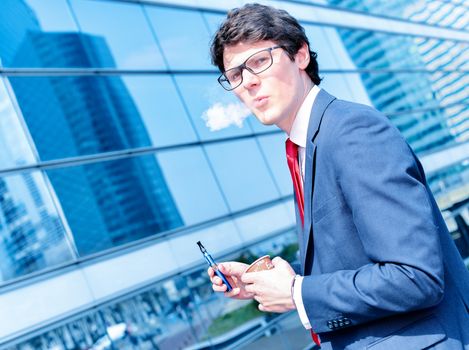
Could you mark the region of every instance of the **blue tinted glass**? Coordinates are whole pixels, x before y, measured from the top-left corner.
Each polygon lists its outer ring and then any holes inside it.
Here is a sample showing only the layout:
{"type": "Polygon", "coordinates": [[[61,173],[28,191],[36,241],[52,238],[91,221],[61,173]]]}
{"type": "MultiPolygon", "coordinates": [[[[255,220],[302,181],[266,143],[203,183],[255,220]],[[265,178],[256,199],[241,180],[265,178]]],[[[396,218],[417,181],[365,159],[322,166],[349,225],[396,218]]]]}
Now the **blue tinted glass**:
{"type": "Polygon", "coordinates": [[[402,2],[370,1],[363,1],[327,0],[329,4],[343,8],[357,11],[361,11],[373,14],[383,15],[387,17],[400,18],[415,22],[421,22],[446,27],[465,29],[469,29],[469,15],[467,9],[467,4],[464,4],[464,1],[459,2],[436,0],[414,0],[402,2]]]}
{"type": "Polygon", "coordinates": [[[464,101],[466,80],[464,74],[435,72],[425,74],[419,73],[409,73],[375,72],[374,73],[350,74],[326,74],[320,86],[339,98],[348,99],[374,106],[389,117],[417,153],[433,150],[457,142],[464,141],[469,128],[464,122],[467,117],[468,109],[464,101]]]}
{"type": "Polygon", "coordinates": [[[465,42],[459,42],[447,40],[382,33],[370,31],[350,29],[337,29],[342,42],[355,66],[361,68],[414,68],[437,69],[456,69],[469,60],[469,44],[465,42]]]}
{"type": "Polygon", "coordinates": [[[172,79],[168,76],[150,77],[152,76],[134,77],[127,76],[122,78],[128,88],[131,95],[142,118],[150,136],[153,145],[159,146],[191,142],[196,141],[196,135],[190,121],[190,117],[187,114],[178,95],[172,79]]]}
{"type": "Polygon", "coordinates": [[[190,124],[190,120],[183,108],[172,81],[167,77],[126,77],[125,80],[119,77],[79,77],[20,77],[10,78],[17,99],[27,125],[42,160],[112,151],[154,145],[166,145],[194,141],[195,134],[190,124]]]}
{"type": "Polygon", "coordinates": [[[227,18],[226,17],[225,15],[209,13],[203,13],[203,17],[204,17],[208,26],[211,36],[213,37],[223,21],[227,18]]]}
{"type": "Polygon", "coordinates": [[[135,3],[133,4],[103,1],[72,0],[72,7],[77,17],[85,44],[94,54],[90,61],[90,66],[129,68],[165,68],[163,60],[147,22],[141,6],[135,3]]]}
{"type": "Polygon", "coordinates": [[[158,162],[153,155],[129,158],[80,166],[49,170],[47,172],[72,232],[80,255],[84,255],[99,251],[175,228],[184,225],[183,220],[158,162]]]}
{"type": "Polygon", "coordinates": [[[258,140],[265,155],[270,168],[274,175],[274,179],[280,190],[282,196],[292,195],[293,186],[286,159],[285,143],[286,137],[282,132],[281,134],[269,135],[258,137],[258,140]]]}
{"type": "Polygon", "coordinates": [[[16,165],[24,165],[32,163],[35,161],[31,148],[27,139],[19,118],[13,106],[13,104],[7,91],[7,81],[0,79],[0,169],[13,167],[16,165]]]}
{"type": "Polygon", "coordinates": [[[250,126],[255,133],[262,133],[274,131],[279,130],[275,125],[264,125],[253,115],[251,115],[246,121],[250,126]]]}
{"type": "Polygon", "coordinates": [[[330,31],[326,34],[325,29],[321,27],[312,25],[305,25],[304,28],[309,41],[311,50],[318,54],[317,61],[318,61],[319,69],[337,69],[342,67],[342,62],[338,58],[336,53],[333,49],[333,42],[335,46],[340,46],[341,42],[340,38],[334,37],[331,35],[330,31]]]}
{"type": "Polygon", "coordinates": [[[53,349],[57,350],[72,349],[80,350],[91,349],[104,349],[111,344],[111,339],[106,332],[112,333],[113,337],[120,339],[121,335],[120,331],[122,327],[106,328],[103,316],[99,311],[93,311],[78,319],[70,320],[65,321],[66,323],[49,330],[45,333],[33,336],[29,339],[21,341],[18,345],[18,349],[53,349]]]}
{"type": "Polygon", "coordinates": [[[157,154],[158,163],[161,165],[163,173],[178,210],[185,224],[188,225],[200,222],[228,214],[227,208],[205,157],[199,146],[186,149],[163,152],[157,154]]]}
{"type": "MultiPolygon", "coordinates": [[[[73,58],[57,56],[57,51],[70,49],[79,40],[79,36],[76,32],[77,29],[65,1],[56,0],[48,1],[24,1],[8,0],[2,2],[2,9],[0,13],[0,57],[4,66],[13,67],[60,67],[73,65],[73,58]]],[[[70,56],[71,49],[68,52],[70,56]]]]}
{"type": "Polygon", "coordinates": [[[235,97],[234,94],[226,91],[220,86],[216,80],[216,75],[195,75],[181,76],[177,75],[176,80],[189,111],[196,129],[201,139],[205,140],[222,138],[232,136],[244,135],[252,133],[251,129],[244,119],[250,114],[235,97]],[[207,125],[206,115],[211,117],[212,124],[207,125]],[[214,130],[208,125],[212,125],[216,128],[214,130]],[[235,121],[239,122],[238,125],[235,121]]]}
{"type": "Polygon", "coordinates": [[[163,51],[169,65],[173,69],[213,69],[210,63],[209,52],[209,46],[210,36],[206,25],[200,12],[177,9],[161,8],[147,5],[146,9],[163,51]]]}
{"type": "Polygon", "coordinates": [[[38,172],[26,172],[19,175],[0,177],[0,282],[60,264],[71,260],[73,256],[70,244],[66,237],[64,228],[53,204],[42,174],[38,172]]]}
{"type": "Polygon", "coordinates": [[[210,145],[206,147],[210,160],[214,166],[214,170],[229,204],[231,210],[236,211],[273,200],[279,197],[279,193],[273,181],[270,173],[255,141],[250,139],[233,142],[227,142],[210,145]]]}

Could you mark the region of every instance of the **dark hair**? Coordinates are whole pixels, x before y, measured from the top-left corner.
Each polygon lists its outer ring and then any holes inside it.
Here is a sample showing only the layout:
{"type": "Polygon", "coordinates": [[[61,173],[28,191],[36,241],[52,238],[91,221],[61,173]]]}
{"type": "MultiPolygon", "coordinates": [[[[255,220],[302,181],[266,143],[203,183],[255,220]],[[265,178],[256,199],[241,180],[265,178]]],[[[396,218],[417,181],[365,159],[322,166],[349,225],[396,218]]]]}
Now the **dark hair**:
{"type": "MultiPolygon", "coordinates": [[[[242,7],[233,9],[227,13],[227,17],[220,27],[212,40],[211,49],[211,55],[212,63],[218,67],[221,72],[224,72],[223,53],[226,46],[236,45],[241,42],[256,42],[264,40],[269,40],[273,41],[284,49],[292,61],[300,48],[305,43],[309,46],[309,42],[303,27],[299,24],[297,20],[290,15],[284,10],[258,4],[247,4],[242,7]]],[[[310,62],[305,71],[311,79],[314,84],[319,85],[321,81],[318,71],[317,54],[309,49],[310,57],[310,62]]]]}

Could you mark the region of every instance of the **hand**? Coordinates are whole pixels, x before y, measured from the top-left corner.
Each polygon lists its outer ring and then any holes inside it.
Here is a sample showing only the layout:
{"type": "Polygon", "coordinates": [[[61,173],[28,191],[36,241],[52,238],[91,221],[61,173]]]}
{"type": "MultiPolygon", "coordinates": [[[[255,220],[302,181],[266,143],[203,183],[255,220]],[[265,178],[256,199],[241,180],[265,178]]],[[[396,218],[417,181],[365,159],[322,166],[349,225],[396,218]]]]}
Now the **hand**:
{"type": "Polygon", "coordinates": [[[233,288],[231,292],[226,292],[227,287],[219,277],[214,272],[213,268],[209,267],[207,272],[209,276],[212,283],[212,289],[216,292],[224,292],[226,297],[230,297],[236,299],[252,299],[254,296],[254,294],[246,292],[245,288],[245,284],[241,282],[241,276],[249,265],[243,263],[237,262],[226,262],[218,264],[219,270],[224,274],[233,288]]]}
{"type": "Polygon", "coordinates": [[[259,309],[260,311],[281,313],[296,309],[291,292],[291,285],[296,274],[288,262],[279,257],[275,257],[272,261],[274,268],[270,270],[246,273],[242,276],[242,281],[245,285],[245,292],[255,294],[254,299],[259,302],[259,309]]]}

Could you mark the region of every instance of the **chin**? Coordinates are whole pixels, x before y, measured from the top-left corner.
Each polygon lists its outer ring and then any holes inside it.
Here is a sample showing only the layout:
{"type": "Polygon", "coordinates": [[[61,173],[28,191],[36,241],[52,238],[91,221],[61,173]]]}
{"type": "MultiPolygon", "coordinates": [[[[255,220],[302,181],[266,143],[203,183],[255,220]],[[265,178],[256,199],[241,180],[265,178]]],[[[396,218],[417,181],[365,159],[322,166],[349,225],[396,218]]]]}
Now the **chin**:
{"type": "Polygon", "coordinates": [[[264,114],[266,113],[258,112],[256,111],[254,114],[259,121],[260,122],[264,125],[275,125],[277,120],[278,119],[274,116],[264,114]]]}

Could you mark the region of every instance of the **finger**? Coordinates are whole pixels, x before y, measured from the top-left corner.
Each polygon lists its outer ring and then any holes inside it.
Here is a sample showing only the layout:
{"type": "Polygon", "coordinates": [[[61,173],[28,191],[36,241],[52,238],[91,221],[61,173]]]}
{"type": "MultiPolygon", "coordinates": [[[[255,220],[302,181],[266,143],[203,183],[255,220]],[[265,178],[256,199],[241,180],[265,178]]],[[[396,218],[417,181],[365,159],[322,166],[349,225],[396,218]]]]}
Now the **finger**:
{"type": "Polygon", "coordinates": [[[244,264],[228,262],[225,262],[218,265],[220,271],[226,275],[233,275],[238,277],[242,275],[244,273],[245,269],[244,264]]]}
{"type": "Polygon", "coordinates": [[[258,307],[259,310],[263,312],[267,311],[266,310],[262,304],[259,304],[258,307]]]}
{"type": "Polygon", "coordinates": [[[223,284],[222,285],[218,285],[212,284],[212,289],[216,292],[226,292],[227,288],[227,286],[223,284]]]}
{"type": "Polygon", "coordinates": [[[246,285],[244,288],[246,292],[253,294],[256,294],[256,289],[254,285],[250,284],[251,285],[246,285]]]}
{"type": "Polygon", "coordinates": [[[250,283],[254,283],[258,280],[259,276],[259,273],[262,273],[263,271],[259,272],[251,272],[242,274],[241,279],[242,282],[247,284],[250,283]]]}
{"type": "Polygon", "coordinates": [[[220,277],[216,276],[212,278],[212,283],[218,285],[216,286],[221,286],[223,283],[222,279],[220,277]]]}
{"type": "Polygon", "coordinates": [[[209,267],[207,270],[207,272],[210,278],[212,278],[214,274],[214,271],[212,267],[209,267]]]}
{"type": "Polygon", "coordinates": [[[233,288],[230,292],[226,292],[224,293],[226,297],[233,297],[239,294],[240,292],[240,288],[233,288]]]}

